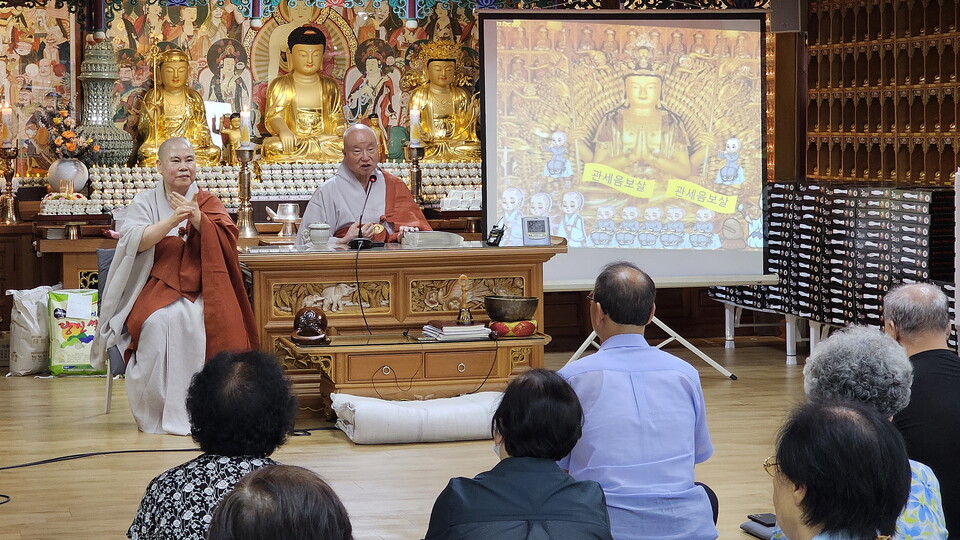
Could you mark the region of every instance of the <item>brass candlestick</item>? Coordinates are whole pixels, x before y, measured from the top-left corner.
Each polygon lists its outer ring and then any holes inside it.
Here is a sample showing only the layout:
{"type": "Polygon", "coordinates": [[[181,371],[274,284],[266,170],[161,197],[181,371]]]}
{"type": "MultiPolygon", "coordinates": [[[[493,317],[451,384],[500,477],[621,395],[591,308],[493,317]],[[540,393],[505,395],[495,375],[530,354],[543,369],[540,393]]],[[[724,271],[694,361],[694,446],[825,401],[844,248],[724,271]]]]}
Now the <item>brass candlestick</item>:
{"type": "Polygon", "coordinates": [[[0,149],[0,156],[5,162],[5,168],[3,172],[6,186],[5,193],[0,196],[0,223],[7,224],[16,224],[21,222],[18,205],[18,201],[13,194],[12,185],[13,179],[15,172],[14,160],[18,157],[18,148],[13,145],[4,144],[0,149]]]}
{"type": "Polygon", "coordinates": [[[422,172],[420,168],[420,161],[425,155],[425,148],[421,145],[410,145],[408,142],[404,147],[406,159],[413,164],[410,173],[410,188],[417,204],[423,205],[422,188],[422,172]]]}
{"type": "Polygon", "coordinates": [[[250,201],[251,195],[252,172],[249,167],[254,155],[254,149],[252,145],[242,145],[234,150],[234,154],[241,165],[241,169],[239,175],[239,190],[240,204],[238,210],[237,224],[240,238],[254,238],[258,236],[253,217],[253,207],[250,201]]]}

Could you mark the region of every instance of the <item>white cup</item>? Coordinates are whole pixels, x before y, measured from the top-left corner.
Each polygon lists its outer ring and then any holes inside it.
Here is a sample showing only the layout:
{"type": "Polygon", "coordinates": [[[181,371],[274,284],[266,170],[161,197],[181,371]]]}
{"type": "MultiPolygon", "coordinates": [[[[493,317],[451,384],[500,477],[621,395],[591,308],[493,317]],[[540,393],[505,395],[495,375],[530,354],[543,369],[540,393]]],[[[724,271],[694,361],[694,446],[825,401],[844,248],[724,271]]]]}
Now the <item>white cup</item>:
{"type": "Polygon", "coordinates": [[[331,228],[329,224],[323,223],[313,223],[309,225],[309,235],[310,241],[315,249],[321,249],[326,247],[331,235],[331,228]]]}

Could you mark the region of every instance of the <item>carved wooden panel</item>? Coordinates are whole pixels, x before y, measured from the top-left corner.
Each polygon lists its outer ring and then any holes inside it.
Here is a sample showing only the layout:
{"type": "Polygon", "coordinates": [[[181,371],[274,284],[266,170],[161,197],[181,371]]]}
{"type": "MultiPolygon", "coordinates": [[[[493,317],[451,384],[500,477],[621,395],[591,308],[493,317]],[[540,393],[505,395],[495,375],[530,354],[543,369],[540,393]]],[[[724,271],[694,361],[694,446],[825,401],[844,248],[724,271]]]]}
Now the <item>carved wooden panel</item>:
{"type": "Polygon", "coordinates": [[[278,339],[274,341],[275,347],[275,355],[285,370],[315,369],[319,372],[328,376],[331,374],[332,356],[328,354],[310,354],[297,351],[293,348],[278,339]]]}
{"type": "Polygon", "coordinates": [[[531,369],[532,365],[533,349],[530,347],[513,347],[510,349],[511,373],[515,375],[531,369]]]}
{"type": "MultiPolygon", "coordinates": [[[[438,279],[436,280],[412,280],[410,284],[410,310],[414,313],[422,313],[452,311],[458,311],[461,307],[461,285],[457,279],[438,279]]],[[[523,277],[517,276],[499,277],[470,278],[467,288],[467,308],[472,309],[483,309],[483,298],[488,295],[525,295],[525,282],[523,277]]]]}
{"type": "Polygon", "coordinates": [[[390,311],[391,288],[389,281],[361,281],[359,291],[355,282],[274,283],[272,292],[274,316],[292,315],[302,307],[318,306],[329,316],[340,314],[359,314],[361,301],[365,313],[386,313],[390,311]]]}
{"type": "Polygon", "coordinates": [[[79,289],[97,289],[98,285],[98,271],[83,270],[78,272],[79,289]]]}

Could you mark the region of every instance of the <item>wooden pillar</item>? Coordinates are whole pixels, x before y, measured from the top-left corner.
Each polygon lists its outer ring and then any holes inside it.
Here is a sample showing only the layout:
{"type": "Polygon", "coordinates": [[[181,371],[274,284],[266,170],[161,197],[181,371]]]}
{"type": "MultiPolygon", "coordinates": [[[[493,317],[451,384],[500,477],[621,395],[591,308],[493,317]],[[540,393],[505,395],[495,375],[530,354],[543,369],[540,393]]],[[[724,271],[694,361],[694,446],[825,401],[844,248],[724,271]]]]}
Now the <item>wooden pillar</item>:
{"type": "Polygon", "coordinates": [[[783,32],[775,34],[776,44],[776,73],[774,86],[776,122],[774,133],[774,143],[775,161],[774,180],[778,182],[793,182],[805,176],[807,76],[807,50],[803,35],[798,32],[783,32]]]}

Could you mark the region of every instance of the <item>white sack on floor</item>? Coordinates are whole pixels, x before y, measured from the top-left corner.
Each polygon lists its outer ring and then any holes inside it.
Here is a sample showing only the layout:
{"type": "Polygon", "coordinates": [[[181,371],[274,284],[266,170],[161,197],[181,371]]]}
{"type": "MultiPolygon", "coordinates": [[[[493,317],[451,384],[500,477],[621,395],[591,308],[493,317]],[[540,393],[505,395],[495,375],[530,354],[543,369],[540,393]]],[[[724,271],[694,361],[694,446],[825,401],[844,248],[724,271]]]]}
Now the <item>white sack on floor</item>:
{"type": "Polygon", "coordinates": [[[59,284],[54,286],[42,286],[28,290],[8,290],[5,294],[13,296],[13,306],[11,314],[10,353],[10,373],[20,376],[46,372],[49,367],[49,350],[48,295],[50,291],[59,290],[63,287],[59,284]]]}
{"type": "Polygon", "coordinates": [[[421,401],[391,401],[345,394],[331,393],[332,407],[338,418],[336,424],[356,444],[371,444],[449,441],[491,439],[491,419],[502,397],[502,392],[481,392],[462,396],[421,401]]]}

